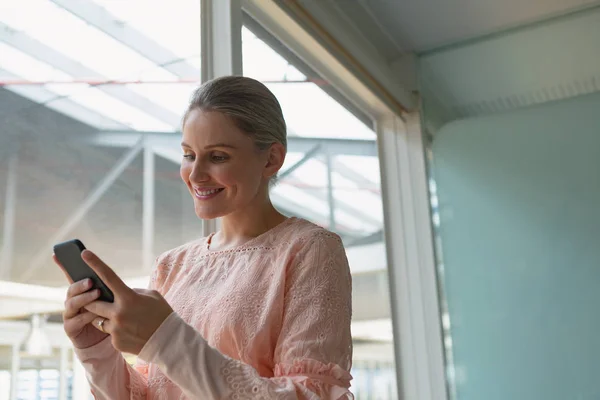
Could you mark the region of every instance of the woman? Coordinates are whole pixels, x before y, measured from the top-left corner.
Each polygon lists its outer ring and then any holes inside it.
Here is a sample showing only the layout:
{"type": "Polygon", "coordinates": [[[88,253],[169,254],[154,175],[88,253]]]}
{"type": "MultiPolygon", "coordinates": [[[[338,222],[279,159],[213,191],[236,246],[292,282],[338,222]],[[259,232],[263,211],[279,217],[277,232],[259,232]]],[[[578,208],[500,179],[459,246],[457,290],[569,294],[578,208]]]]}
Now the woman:
{"type": "Polygon", "coordinates": [[[85,368],[96,399],[352,399],[349,389],[352,346],[350,330],[351,308],[351,277],[345,252],[338,236],[302,219],[285,217],[274,208],[269,198],[269,187],[283,163],[286,155],[286,127],[279,103],[271,92],[260,82],[245,77],[223,77],[206,83],[196,91],[183,120],[183,130],[181,176],[194,200],[195,213],[202,219],[222,218],[221,231],[169,251],[158,257],[149,290],[130,289],[89,249],[82,253],[83,258],[113,291],[115,303],[96,301],[98,294],[87,281],[74,282],[68,290],[63,324],[85,368]],[[126,363],[120,352],[139,355],[135,369],[126,363]]]}

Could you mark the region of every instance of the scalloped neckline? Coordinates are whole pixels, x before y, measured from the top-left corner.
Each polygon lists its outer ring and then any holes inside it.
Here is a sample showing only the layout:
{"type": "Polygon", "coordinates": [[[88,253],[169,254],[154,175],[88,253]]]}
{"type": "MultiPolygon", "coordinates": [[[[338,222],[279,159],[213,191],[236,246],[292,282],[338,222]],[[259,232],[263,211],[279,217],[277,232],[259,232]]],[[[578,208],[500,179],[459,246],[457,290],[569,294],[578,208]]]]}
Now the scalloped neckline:
{"type": "Polygon", "coordinates": [[[299,220],[295,217],[288,217],[288,218],[272,228],[255,237],[240,245],[220,250],[211,250],[210,246],[212,239],[216,232],[211,233],[206,239],[204,249],[206,253],[211,254],[216,254],[223,253],[234,252],[253,247],[254,242],[261,240],[279,230],[283,227],[289,225],[293,221],[299,220]]]}

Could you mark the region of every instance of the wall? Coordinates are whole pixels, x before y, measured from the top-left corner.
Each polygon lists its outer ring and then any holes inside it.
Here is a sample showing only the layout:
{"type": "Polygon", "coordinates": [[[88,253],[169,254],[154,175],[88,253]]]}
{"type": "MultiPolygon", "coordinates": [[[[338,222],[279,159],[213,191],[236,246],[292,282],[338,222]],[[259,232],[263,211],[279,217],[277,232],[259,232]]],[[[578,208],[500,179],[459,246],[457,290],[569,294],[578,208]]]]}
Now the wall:
{"type": "Polygon", "coordinates": [[[503,114],[457,121],[446,125],[438,131],[432,144],[433,164],[432,172],[437,182],[441,222],[439,231],[445,275],[443,283],[447,296],[450,317],[458,400],[531,400],[600,399],[598,374],[600,317],[597,309],[600,302],[600,212],[600,93],[503,114]]]}

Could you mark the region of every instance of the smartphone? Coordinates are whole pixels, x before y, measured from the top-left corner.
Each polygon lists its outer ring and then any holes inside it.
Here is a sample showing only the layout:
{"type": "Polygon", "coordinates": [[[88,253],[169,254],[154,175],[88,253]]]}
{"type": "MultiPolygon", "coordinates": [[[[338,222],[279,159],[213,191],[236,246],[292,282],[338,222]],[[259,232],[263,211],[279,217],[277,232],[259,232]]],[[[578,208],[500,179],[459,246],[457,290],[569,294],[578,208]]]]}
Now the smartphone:
{"type": "Polygon", "coordinates": [[[92,280],[93,284],[92,289],[99,289],[100,293],[99,300],[105,301],[110,303],[114,302],[114,296],[112,292],[82,258],[81,254],[85,247],[80,240],[75,239],[57,244],[53,247],[55,255],[70,277],[75,282],[88,278],[92,280]]]}

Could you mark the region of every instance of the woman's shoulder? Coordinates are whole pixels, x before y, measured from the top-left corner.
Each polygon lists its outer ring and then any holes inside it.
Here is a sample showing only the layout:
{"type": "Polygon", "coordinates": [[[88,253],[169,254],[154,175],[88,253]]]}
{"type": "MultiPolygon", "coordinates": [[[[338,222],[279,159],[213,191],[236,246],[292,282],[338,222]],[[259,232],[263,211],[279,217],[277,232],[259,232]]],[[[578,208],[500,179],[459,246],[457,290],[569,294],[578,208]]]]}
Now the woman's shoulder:
{"type": "Polygon", "coordinates": [[[288,225],[287,229],[279,234],[277,239],[282,243],[288,244],[297,251],[299,251],[315,244],[321,244],[327,247],[343,247],[342,239],[339,235],[321,226],[307,220],[300,218],[295,218],[292,224],[288,225]]]}

